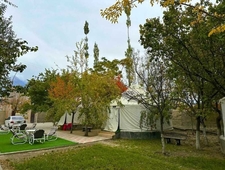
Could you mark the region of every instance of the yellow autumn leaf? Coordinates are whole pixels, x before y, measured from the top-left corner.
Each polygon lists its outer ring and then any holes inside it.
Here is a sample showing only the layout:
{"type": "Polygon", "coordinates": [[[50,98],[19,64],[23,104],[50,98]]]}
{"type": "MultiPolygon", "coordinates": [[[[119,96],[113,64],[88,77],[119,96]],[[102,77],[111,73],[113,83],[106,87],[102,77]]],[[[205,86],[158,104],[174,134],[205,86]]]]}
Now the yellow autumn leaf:
{"type": "Polygon", "coordinates": [[[220,33],[225,31],[225,25],[220,25],[222,26],[219,26],[215,28],[214,28],[210,31],[208,35],[209,37],[213,34],[220,33]]]}

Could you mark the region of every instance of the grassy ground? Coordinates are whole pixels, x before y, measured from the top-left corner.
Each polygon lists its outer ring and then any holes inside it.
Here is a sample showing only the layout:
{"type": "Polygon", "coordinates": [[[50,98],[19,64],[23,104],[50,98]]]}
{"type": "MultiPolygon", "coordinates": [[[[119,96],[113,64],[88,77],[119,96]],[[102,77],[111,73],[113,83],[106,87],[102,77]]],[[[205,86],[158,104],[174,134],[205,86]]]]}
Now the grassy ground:
{"type": "Polygon", "coordinates": [[[196,150],[193,146],[184,144],[184,145],[179,146],[172,144],[166,144],[167,155],[163,155],[161,152],[161,145],[160,140],[114,140],[106,142],[102,142],[86,145],[81,145],[78,147],[57,151],[53,151],[46,153],[27,159],[22,159],[15,161],[8,161],[11,166],[11,169],[22,170],[38,170],[40,169],[47,170],[64,169],[62,170],[83,169],[93,170],[98,169],[105,169],[112,170],[110,169],[137,170],[144,170],[148,169],[159,170],[163,169],[170,170],[174,170],[178,169],[183,170],[222,170],[225,166],[224,155],[219,150],[212,147],[204,147],[200,150],[196,150]]]}
{"type": "MultiPolygon", "coordinates": [[[[72,146],[67,148],[51,150],[46,150],[42,152],[32,152],[21,154],[6,155],[4,158],[0,158],[0,163],[4,169],[13,170],[37,170],[41,169],[52,170],[58,169],[69,170],[78,169],[87,170],[103,169],[114,170],[149,170],[194,170],[223,170],[225,166],[225,155],[221,153],[220,146],[218,142],[217,137],[213,132],[208,134],[209,143],[206,147],[202,134],[201,137],[201,150],[195,150],[195,134],[191,131],[181,131],[188,136],[186,140],[181,142],[181,146],[176,146],[174,143],[170,144],[166,144],[167,155],[163,155],[161,152],[161,144],[160,140],[112,140],[88,144],[72,146]]],[[[0,142],[0,151],[2,147],[0,142]]]]}
{"type": "Polygon", "coordinates": [[[10,137],[13,135],[9,133],[10,134],[1,134],[0,137],[0,154],[3,153],[16,152],[20,151],[37,150],[49,148],[53,148],[65,146],[75,145],[76,143],[59,138],[55,141],[47,141],[44,143],[38,143],[38,142],[33,145],[31,145],[28,143],[16,145],[12,145],[10,139],[10,137]]]}

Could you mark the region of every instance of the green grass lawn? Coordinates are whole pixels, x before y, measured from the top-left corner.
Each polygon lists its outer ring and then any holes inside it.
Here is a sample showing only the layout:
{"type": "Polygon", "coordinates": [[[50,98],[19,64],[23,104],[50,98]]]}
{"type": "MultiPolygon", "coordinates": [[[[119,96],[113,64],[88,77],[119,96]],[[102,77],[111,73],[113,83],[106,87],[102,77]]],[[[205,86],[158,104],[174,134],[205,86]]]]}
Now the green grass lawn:
{"type": "Polygon", "coordinates": [[[58,169],[69,170],[77,169],[88,170],[106,170],[154,170],[202,170],[224,170],[225,166],[224,155],[219,151],[212,148],[208,149],[196,150],[193,146],[183,145],[179,146],[172,144],[167,144],[166,148],[168,152],[166,156],[161,153],[161,145],[160,140],[115,140],[109,145],[98,143],[75,148],[64,151],[56,151],[32,158],[23,160],[23,161],[10,163],[17,170],[40,170],[38,169],[47,170],[54,170],[58,169]]]}
{"type": "Polygon", "coordinates": [[[66,146],[75,145],[76,143],[59,138],[55,141],[47,141],[44,143],[40,143],[36,142],[35,144],[31,145],[28,143],[16,145],[11,144],[10,136],[11,138],[12,134],[10,133],[8,134],[0,134],[0,154],[3,153],[15,152],[19,151],[23,151],[39,149],[53,148],[58,147],[66,146]]]}

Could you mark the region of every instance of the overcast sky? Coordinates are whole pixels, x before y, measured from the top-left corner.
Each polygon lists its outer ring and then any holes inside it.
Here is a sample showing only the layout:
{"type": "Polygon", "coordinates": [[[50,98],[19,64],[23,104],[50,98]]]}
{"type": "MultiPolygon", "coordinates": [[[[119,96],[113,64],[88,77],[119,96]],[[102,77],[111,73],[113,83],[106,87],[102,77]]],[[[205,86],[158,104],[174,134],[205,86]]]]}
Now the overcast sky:
{"type": "MultiPolygon", "coordinates": [[[[110,60],[124,58],[124,55],[127,48],[127,36],[126,19],[125,15],[122,16],[117,24],[113,24],[100,16],[100,9],[104,9],[115,3],[115,0],[34,0],[10,0],[19,7],[17,8],[10,6],[7,7],[6,16],[12,15],[13,29],[16,33],[17,37],[27,41],[29,46],[38,46],[39,50],[34,53],[29,53],[19,58],[19,62],[27,65],[26,70],[22,73],[18,73],[17,77],[23,80],[30,79],[33,75],[36,76],[47,68],[56,68],[56,64],[60,68],[66,68],[67,63],[65,55],[72,56],[75,49],[75,43],[81,41],[81,39],[85,37],[83,29],[86,20],[89,24],[89,29],[90,31],[88,35],[89,45],[90,62],[93,63],[93,47],[95,42],[97,43],[100,51],[100,58],[105,57],[110,60]]],[[[148,0],[143,4],[132,10],[131,17],[131,24],[130,33],[131,45],[137,50],[144,51],[138,42],[139,38],[139,25],[144,24],[146,19],[161,16],[162,12],[162,8],[158,6],[151,7],[148,0]]]]}

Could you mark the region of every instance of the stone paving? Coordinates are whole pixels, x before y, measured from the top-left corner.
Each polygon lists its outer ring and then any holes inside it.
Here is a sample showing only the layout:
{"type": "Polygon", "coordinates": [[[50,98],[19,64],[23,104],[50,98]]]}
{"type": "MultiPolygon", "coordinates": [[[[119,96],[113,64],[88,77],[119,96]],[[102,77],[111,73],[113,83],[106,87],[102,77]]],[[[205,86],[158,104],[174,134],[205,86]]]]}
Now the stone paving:
{"type": "MultiPolygon", "coordinates": [[[[78,130],[80,131],[79,134],[75,131],[74,130],[72,134],[68,131],[58,130],[57,132],[57,136],[64,139],[75,142],[82,144],[87,143],[99,141],[104,140],[108,140],[113,138],[111,137],[115,134],[112,132],[101,131],[97,134],[99,135],[92,135],[92,133],[90,133],[90,136],[84,136],[82,130],[78,130]]],[[[48,122],[46,123],[38,123],[36,127],[36,128],[40,129],[44,129],[47,133],[53,126],[53,124],[48,122]]],[[[28,124],[28,127],[32,126],[30,125],[32,124],[28,124]]]]}
{"type": "Polygon", "coordinates": [[[104,132],[102,132],[95,136],[83,136],[74,134],[74,131],[72,134],[68,131],[57,131],[57,133],[58,137],[71,141],[76,142],[81,144],[86,143],[94,142],[104,140],[112,139],[112,134],[106,135],[108,136],[104,135],[104,132]]]}

